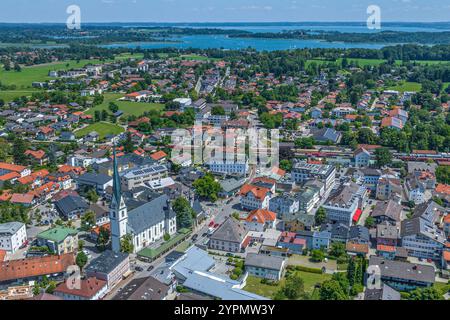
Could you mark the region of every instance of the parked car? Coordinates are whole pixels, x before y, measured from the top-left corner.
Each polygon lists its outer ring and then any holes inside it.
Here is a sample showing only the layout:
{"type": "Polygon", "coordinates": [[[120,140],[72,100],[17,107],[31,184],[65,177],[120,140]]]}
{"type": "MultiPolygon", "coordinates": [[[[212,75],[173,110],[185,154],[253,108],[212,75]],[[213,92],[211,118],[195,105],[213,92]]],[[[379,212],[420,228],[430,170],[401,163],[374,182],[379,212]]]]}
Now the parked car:
{"type": "Polygon", "coordinates": [[[136,271],[141,272],[143,271],[143,268],[139,266],[136,266],[135,269],[136,271]]]}
{"type": "Polygon", "coordinates": [[[154,266],[149,266],[147,270],[148,271],[150,272],[151,271],[154,269],[154,266]]]}
{"type": "Polygon", "coordinates": [[[192,237],[192,241],[196,241],[198,237],[198,234],[194,234],[192,237]]]}

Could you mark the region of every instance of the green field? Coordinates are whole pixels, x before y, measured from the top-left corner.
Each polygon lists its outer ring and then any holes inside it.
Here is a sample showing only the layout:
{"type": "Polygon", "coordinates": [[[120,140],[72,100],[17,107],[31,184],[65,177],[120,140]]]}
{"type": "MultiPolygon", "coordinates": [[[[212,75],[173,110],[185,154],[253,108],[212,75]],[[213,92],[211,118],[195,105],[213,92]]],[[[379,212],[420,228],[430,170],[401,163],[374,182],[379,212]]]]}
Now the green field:
{"type": "Polygon", "coordinates": [[[0,99],[2,99],[7,103],[12,101],[16,98],[24,96],[28,97],[32,95],[33,92],[37,92],[36,91],[28,90],[29,91],[21,90],[18,90],[14,91],[0,91],[0,99]]]}
{"type": "Polygon", "coordinates": [[[52,63],[33,66],[27,67],[22,67],[22,72],[10,71],[5,71],[2,67],[0,70],[0,77],[2,84],[9,85],[16,85],[18,90],[21,89],[28,89],[32,88],[32,82],[43,82],[52,78],[48,77],[49,71],[76,68],[80,68],[88,64],[95,64],[100,63],[100,60],[80,60],[79,62],[75,61],[71,61],[52,63]]]}
{"type": "Polygon", "coordinates": [[[402,82],[394,86],[389,87],[388,89],[391,90],[395,90],[401,92],[409,91],[413,91],[420,92],[422,87],[423,86],[419,83],[413,82],[402,82]]]}
{"type": "Polygon", "coordinates": [[[211,58],[199,55],[191,54],[189,55],[182,55],[178,58],[181,60],[201,61],[219,61],[220,59],[215,58],[211,58]]]}
{"type": "Polygon", "coordinates": [[[101,104],[93,108],[85,113],[89,115],[94,115],[96,111],[101,111],[105,110],[109,111],[108,107],[110,102],[115,102],[119,106],[119,110],[123,111],[125,115],[132,115],[139,116],[143,114],[144,112],[152,110],[157,110],[161,111],[164,110],[164,105],[155,103],[144,103],[124,101],[117,101],[125,95],[123,94],[116,94],[108,93],[104,95],[104,102],[101,104]]]}
{"type": "MultiPolygon", "coordinates": [[[[275,286],[270,285],[261,283],[261,278],[249,276],[247,280],[247,284],[244,289],[245,290],[265,297],[272,298],[275,293],[284,285],[285,280],[283,279],[275,286]]],[[[327,280],[330,280],[332,276],[328,274],[319,274],[311,273],[300,271],[295,272],[303,279],[304,283],[305,291],[309,293],[312,293],[316,284],[320,284],[327,280]]]]}
{"type": "Polygon", "coordinates": [[[125,131],[123,128],[117,125],[105,122],[99,122],[90,125],[86,127],[75,132],[76,137],[79,138],[84,136],[89,133],[94,131],[98,133],[100,135],[100,139],[102,139],[106,136],[110,134],[116,135],[121,133],[125,131]]]}

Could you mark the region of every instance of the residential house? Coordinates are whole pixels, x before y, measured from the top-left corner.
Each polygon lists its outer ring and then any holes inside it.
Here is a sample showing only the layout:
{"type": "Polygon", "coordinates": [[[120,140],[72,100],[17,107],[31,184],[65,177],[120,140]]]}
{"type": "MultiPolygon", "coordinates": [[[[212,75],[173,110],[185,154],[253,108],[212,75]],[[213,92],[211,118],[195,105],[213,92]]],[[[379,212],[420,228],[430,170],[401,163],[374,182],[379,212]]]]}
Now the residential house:
{"type": "Polygon", "coordinates": [[[211,235],[209,243],[209,248],[211,249],[230,252],[240,252],[244,249],[243,244],[247,232],[242,225],[239,224],[234,218],[228,217],[222,225],[211,235]]]}
{"type": "MultiPolygon", "coordinates": [[[[395,289],[401,291],[406,291],[413,290],[417,288],[429,287],[433,285],[435,281],[435,270],[433,266],[417,264],[406,262],[385,259],[385,258],[375,256],[371,256],[369,260],[369,270],[374,270],[379,269],[381,276],[381,281],[395,289]]],[[[375,279],[369,275],[373,274],[368,271],[368,281],[375,279]]]]}
{"type": "Polygon", "coordinates": [[[275,281],[279,281],[283,276],[284,271],[286,267],[286,262],[284,258],[253,253],[249,253],[246,257],[245,262],[245,270],[251,275],[256,277],[270,280],[275,281]]]}
{"type": "MultiPolygon", "coordinates": [[[[58,285],[54,290],[53,294],[62,298],[65,300],[100,300],[106,295],[108,286],[106,281],[102,280],[92,277],[80,280],[80,287],[78,288],[74,285],[72,286],[65,281],[58,285]]],[[[73,281],[78,281],[74,279],[73,281]]]]}
{"type": "Polygon", "coordinates": [[[258,209],[249,213],[249,214],[245,220],[244,225],[247,230],[252,231],[257,231],[262,232],[266,229],[274,229],[276,225],[276,213],[265,209],[258,209]]]}
{"type": "Polygon", "coordinates": [[[11,222],[7,223],[0,224],[0,250],[6,251],[8,253],[14,253],[26,242],[27,238],[26,225],[20,222],[11,222]]]}
{"type": "Polygon", "coordinates": [[[59,226],[55,227],[42,232],[37,235],[37,243],[39,246],[46,247],[52,252],[59,255],[74,252],[78,247],[78,231],[75,229],[59,226]]]}

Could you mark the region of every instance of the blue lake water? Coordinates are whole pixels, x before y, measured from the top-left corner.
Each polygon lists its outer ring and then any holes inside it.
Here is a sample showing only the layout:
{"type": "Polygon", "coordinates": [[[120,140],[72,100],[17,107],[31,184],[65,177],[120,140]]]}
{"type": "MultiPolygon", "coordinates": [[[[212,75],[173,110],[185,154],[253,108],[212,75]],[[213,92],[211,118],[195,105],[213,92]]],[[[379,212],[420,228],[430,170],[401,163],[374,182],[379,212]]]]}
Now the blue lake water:
{"type": "Polygon", "coordinates": [[[309,48],[357,48],[378,49],[386,46],[382,44],[366,43],[354,43],[332,42],[328,42],[316,40],[275,39],[261,39],[239,38],[232,38],[222,35],[193,35],[191,36],[183,36],[170,39],[178,42],[148,42],[118,43],[101,46],[107,48],[127,48],[134,49],[139,47],[143,49],[174,48],[182,49],[191,48],[203,49],[216,48],[220,48],[232,50],[237,49],[253,48],[259,51],[270,51],[309,48]]]}

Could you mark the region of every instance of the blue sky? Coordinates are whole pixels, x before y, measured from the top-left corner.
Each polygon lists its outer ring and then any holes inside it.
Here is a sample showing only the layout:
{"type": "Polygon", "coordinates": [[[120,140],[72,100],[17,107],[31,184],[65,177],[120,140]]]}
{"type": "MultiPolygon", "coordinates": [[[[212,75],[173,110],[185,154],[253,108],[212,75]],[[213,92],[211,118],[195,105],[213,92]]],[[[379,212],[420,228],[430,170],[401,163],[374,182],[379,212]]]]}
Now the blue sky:
{"type": "Polygon", "coordinates": [[[366,10],[368,5],[377,5],[382,8],[382,21],[450,21],[450,0],[1,0],[0,7],[0,22],[65,22],[67,18],[66,9],[68,5],[75,4],[79,5],[82,11],[82,21],[87,22],[230,22],[303,21],[366,21],[367,17],[366,10]]]}

